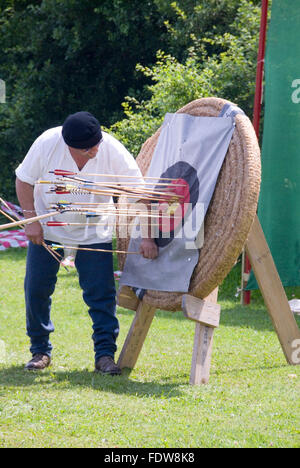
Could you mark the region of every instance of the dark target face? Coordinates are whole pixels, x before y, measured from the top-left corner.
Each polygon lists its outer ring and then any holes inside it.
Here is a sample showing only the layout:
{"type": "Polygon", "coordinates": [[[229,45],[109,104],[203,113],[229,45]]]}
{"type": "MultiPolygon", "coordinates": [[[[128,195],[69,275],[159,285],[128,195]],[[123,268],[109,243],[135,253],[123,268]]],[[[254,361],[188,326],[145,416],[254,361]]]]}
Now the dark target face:
{"type": "MultiPolygon", "coordinates": [[[[167,201],[160,202],[155,206],[158,213],[159,220],[158,225],[158,235],[155,241],[159,247],[163,247],[169,244],[176,235],[184,226],[185,220],[197,202],[199,197],[199,183],[196,170],[187,162],[179,161],[165,171],[160,177],[161,179],[170,179],[170,184],[164,189],[168,195],[164,197],[167,201]]],[[[160,191],[159,185],[155,188],[160,191]]],[[[164,180],[166,184],[169,180],[164,180]]]]}

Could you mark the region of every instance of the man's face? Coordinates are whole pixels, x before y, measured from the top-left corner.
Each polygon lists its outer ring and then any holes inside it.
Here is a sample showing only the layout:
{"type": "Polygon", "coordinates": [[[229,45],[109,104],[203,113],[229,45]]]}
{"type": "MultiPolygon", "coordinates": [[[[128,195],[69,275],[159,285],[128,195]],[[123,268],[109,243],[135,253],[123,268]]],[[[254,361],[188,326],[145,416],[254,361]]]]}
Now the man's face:
{"type": "Polygon", "coordinates": [[[85,149],[83,149],[71,148],[72,152],[75,156],[81,157],[85,157],[88,159],[93,159],[96,155],[98,151],[101,141],[96,145],[91,148],[85,149]]]}

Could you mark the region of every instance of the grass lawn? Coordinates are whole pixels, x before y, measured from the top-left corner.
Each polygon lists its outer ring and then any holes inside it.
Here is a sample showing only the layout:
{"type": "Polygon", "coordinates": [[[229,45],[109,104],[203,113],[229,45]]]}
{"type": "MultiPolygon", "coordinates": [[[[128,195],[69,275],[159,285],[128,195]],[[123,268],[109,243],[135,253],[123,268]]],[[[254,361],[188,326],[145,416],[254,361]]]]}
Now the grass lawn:
{"type": "MultiPolygon", "coordinates": [[[[221,324],[215,333],[210,383],[204,386],[189,386],[189,378],[193,341],[194,325],[179,313],[158,311],[135,369],[131,374],[118,377],[95,375],[93,371],[93,354],[91,322],[81,296],[75,270],[67,274],[62,268],[53,301],[52,316],[56,329],[52,337],[54,347],[53,366],[41,373],[27,373],[22,369],[29,358],[29,341],[25,331],[23,284],[26,251],[19,249],[0,252],[0,447],[145,447],[149,448],[242,447],[300,447],[300,441],[300,367],[287,365],[284,356],[259,292],[252,293],[251,307],[242,307],[235,293],[240,284],[240,265],[235,266],[221,288],[219,302],[222,308],[221,324]]],[[[118,308],[121,331],[118,342],[120,351],[133,317],[133,312],[118,308]]],[[[300,297],[300,288],[288,288],[288,297],[300,297]]]]}

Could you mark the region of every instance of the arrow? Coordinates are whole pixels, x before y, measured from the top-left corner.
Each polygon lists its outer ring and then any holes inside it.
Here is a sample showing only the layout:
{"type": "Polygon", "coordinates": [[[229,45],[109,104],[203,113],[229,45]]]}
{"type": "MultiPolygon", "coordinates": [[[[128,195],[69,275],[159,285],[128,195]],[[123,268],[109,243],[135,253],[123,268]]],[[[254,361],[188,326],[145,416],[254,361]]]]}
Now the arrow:
{"type": "Polygon", "coordinates": [[[15,227],[33,223],[40,220],[50,217],[56,214],[60,214],[60,212],[58,211],[53,211],[53,212],[41,215],[35,217],[22,220],[21,221],[17,221],[10,223],[2,225],[0,225],[0,231],[3,230],[15,227]]]}

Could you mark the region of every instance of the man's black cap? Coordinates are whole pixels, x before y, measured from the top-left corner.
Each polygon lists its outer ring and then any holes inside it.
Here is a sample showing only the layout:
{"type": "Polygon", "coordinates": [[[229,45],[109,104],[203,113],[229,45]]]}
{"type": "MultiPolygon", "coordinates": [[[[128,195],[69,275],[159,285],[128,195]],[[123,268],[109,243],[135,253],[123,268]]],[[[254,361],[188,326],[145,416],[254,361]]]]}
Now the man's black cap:
{"type": "Polygon", "coordinates": [[[99,143],[102,137],[101,127],[97,119],[93,115],[88,112],[81,111],[68,116],[63,125],[62,131],[62,135],[65,142],[68,146],[79,149],[86,149],[91,148],[99,143]]]}

